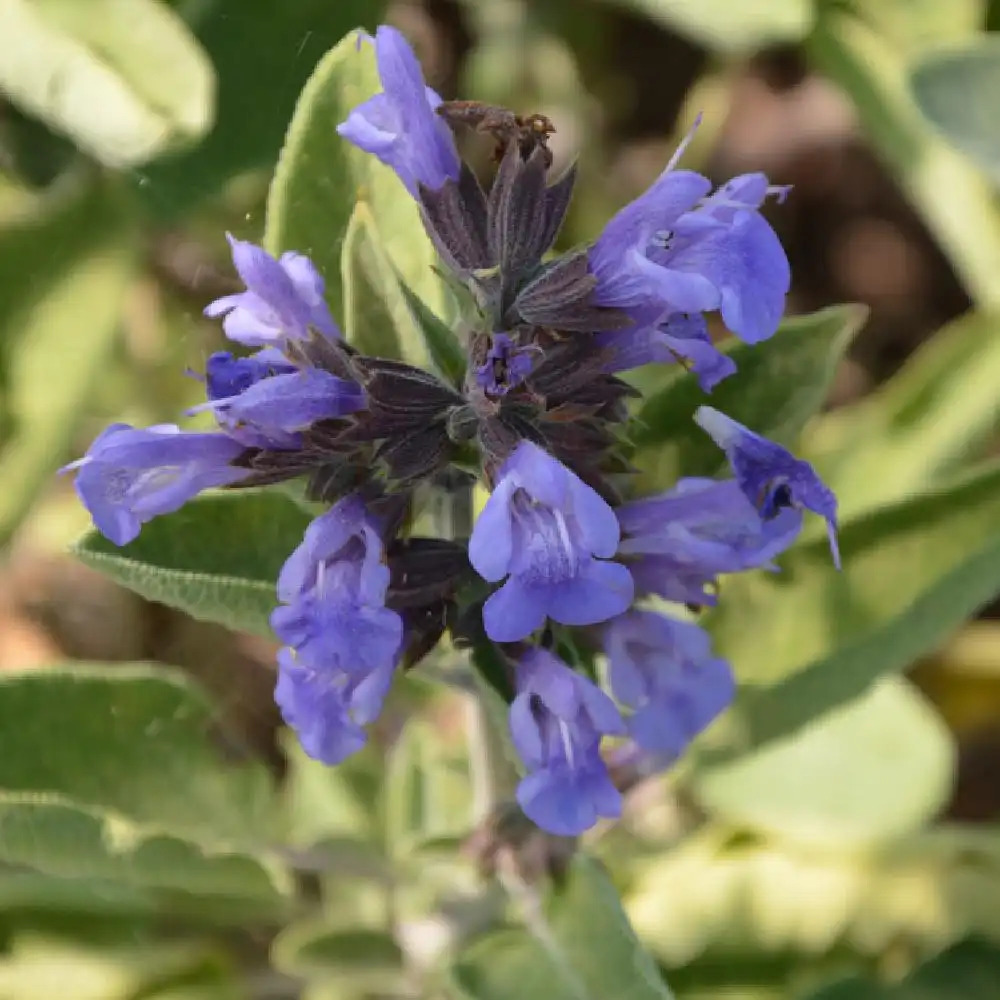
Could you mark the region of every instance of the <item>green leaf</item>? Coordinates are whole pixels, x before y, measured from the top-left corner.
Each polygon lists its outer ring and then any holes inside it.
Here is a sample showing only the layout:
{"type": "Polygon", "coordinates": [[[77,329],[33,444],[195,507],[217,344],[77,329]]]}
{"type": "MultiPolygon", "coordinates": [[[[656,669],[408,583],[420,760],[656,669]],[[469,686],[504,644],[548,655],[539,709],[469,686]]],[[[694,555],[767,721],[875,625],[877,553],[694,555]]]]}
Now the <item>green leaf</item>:
{"type": "Polygon", "coordinates": [[[751,52],[768,44],[797,41],[807,33],[813,19],[813,4],[807,0],[742,0],[739,5],[723,0],[609,0],[622,6],[630,7],[669,29],[676,31],[703,45],[728,52],[751,52]]]}
{"type": "MultiPolygon", "coordinates": [[[[971,297],[982,306],[1000,306],[1000,284],[995,279],[1000,270],[1000,219],[987,178],[934,134],[909,94],[907,64],[922,51],[910,38],[894,37],[876,15],[883,4],[874,0],[864,7],[864,20],[843,4],[820,4],[817,23],[806,44],[806,53],[816,68],[840,87],[854,107],[866,135],[953,264],[971,297]]],[[[924,6],[936,8],[935,33],[939,40],[944,34],[937,22],[949,22],[971,31],[948,7],[929,0],[924,6]]],[[[914,17],[901,14],[898,21],[906,26],[915,23],[914,17]]]]}
{"type": "Polygon", "coordinates": [[[789,734],[815,717],[863,694],[877,678],[907,668],[917,657],[934,649],[959,625],[1000,590],[1000,466],[993,466],[933,494],[913,497],[849,522],[841,531],[844,572],[832,570],[826,538],[798,546],[781,559],[781,574],[754,574],[725,580],[719,609],[708,620],[721,654],[732,660],[743,687],[730,717],[731,753],[789,734]]]}
{"type": "Polygon", "coordinates": [[[886,678],[854,702],[828,714],[788,738],[727,764],[700,770],[694,774],[693,789],[698,801],[710,814],[733,825],[790,839],[798,843],[841,849],[847,846],[885,841],[919,830],[951,797],[956,752],[949,731],[934,708],[911,686],[899,678],[886,678]]]}
{"type": "Polygon", "coordinates": [[[508,1000],[513,996],[536,1000],[668,1000],[672,996],[656,966],[637,939],[621,907],[616,891],[599,864],[580,854],[572,862],[564,882],[545,901],[544,911],[533,918],[545,923],[534,936],[528,929],[511,929],[492,933],[472,943],[458,957],[451,969],[452,980],[464,996],[474,1000],[508,1000]]]}
{"type": "Polygon", "coordinates": [[[282,743],[288,766],[278,811],[281,821],[280,840],[287,846],[298,867],[316,871],[336,885],[338,917],[346,927],[351,920],[374,911],[383,916],[385,887],[396,879],[389,859],[384,852],[384,837],[379,809],[384,781],[383,757],[372,743],[334,768],[306,756],[294,733],[287,729],[283,734],[282,743]]]}
{"type": "Polygon", "coordinates": [[[334,768],[306,756],[294,733],[285,730],[282,742],[288,765],[288,771],[283,790],[282,816],[287,820],[287,829],[283,840],[296,847],[308,848],[325,841],[357,838],[378,849],[379,826],[376,808],[384,777],[382,762],[371,745],[334,768]]]}
{"type": "Polygon", "coordinates": [[[278,868],[238,848],[214,848],[138,824],[112,811],[81,805],[56,795],[0,792],[0,822],[4,830],[0,860],[64,879],[104,880],[136,889],[155,890],[162,895],[175,893],[237,903],[259,916],[279,911],[291,888],[287,875],[278,868]]]}
{"type": "Polygon", "coordinates": [[[953,0],[945,7],[936,0],[848,0],[847,9],[853,10],[858,17],[888,39],[905,55],[913,55],[934,46],[959,44],[982,29],[984,0],[953,0]]]}
{"type": "Polygon", "coordinates": [[[90,0],[86,5],[67,0],[9,0],[0,7],[0,87],[17,105],[73,140],[82,149],[110,167],[134,167],[175,146],[196,140],[208,130],[214,113],[214,76],[211,62],[176,13],[158,0],[90,0]]]}
{"type": "MultiPolygon", "coordinates": [[[[246,926],[248,918],[270,921],[284,918],[290,908],[287,875],[270,864],[240,853],[225,853],[222,869],[204,860],[219,857],[190,844],[181,848],[196,860],[184,870],[182,889],[158,887],[162,879],[148,866],[136,875],[103,858],[89,868],[110,867],[111,877],[99,878],[89,874],[50,874],[21,866],[0,864],[0,927],[22,926],[29,921],[32,927],[49,928],[60,934],[71,932],[91,940],[101,934],[134,936],[136,926],[162,920],[166,915],[203,927],[246,926]]],[[[78,867],[89,866],[82,852],[77,858],[78,867]]],[[[120,865],[127,865],[129,858],[123,858],[120,865]]]]}
{"type": "Polygon", "coordinates": [[[981,940],[972,939],[958,943],[910,973],[902,982],[891,984],[877,982],[857,976],[823,988],[809,995],[805,1000],[992,1000],[1000,994],[1000,948],[981,940]]]}
{"type": "Polygon", "coordinates": [[[341,264],[344,293],[343,329],[348,340],[364,353],[380,357],[401,358],[402,352],[399,333],[414,338],[416,332],[409,309],[392,266],[381,245],[370,206],[363,200],[355,205],[345,234],[341,264]]]}
{"type": "Polygon", "coordinates": [[[302,540],[310,516],[281,490],[263,489],[205,495],[184,506],[180,511],[149,522],[135,541],[120,549],[92,530],[73,549],[80,560],[146,598],[175,607],[199,619],[213,621],[231,628],[270,636],[269,617],[276,604],[275,581],[285,561],[302,540]]]}
{"type": "MultiPolygon", "coordinates": [[[[190,896],[212,899],[207,918],[237,904],[257,914],[273,914],[289,890],[287,875],[263,854],[269,844],[273,799],[268,776],[261,765],[226,765],[211,740],[216,714],[199,690],[181,674],[144,665],[104,666],[76,663],[68,667],[0,675],[0,725],[5,733],[5,752],[0,758],[0,861],[56,878],[80,880],[78,908],[86,907],[89,894],[97,911],[108,909],[102,890],[108,883],[155,896],[163,908],[175,895],[179,909],[191,912],[190,896]]],[[[142,905],[143,895],[117,900],[112,910],[142,905]]]]}
{"type": "Polygon", "coordinates": [[[449,747],[430,724],[414,717],[407,725],[391,749],[384,776],[383,799],[385,815],[386,842],[393,855],[402,858],[428,841],[468,834],[472,820],[470,807],[472,799],[465,746],[449,747]]]}
{"type": "Polygon", "coordinates": [[[837,494],[839,515],[843,520],[859,512],[925,489],[984,447],[993,434],[1000,411],[1000,398],[995,390],[1000,378],[1000,317],[973,312],[946,326],[921,347],[888,382],[857,404],[831,412],[816,426],[808,442],[821,473],[837,494]]]}
{"type": "Polygon", "coordinates": [[[1000,124],[989,110],[990,102],[988,95],[996,94],[1000,88],[1000,38],[985,36],[956,49],[929,53],[918,62],[911,72],[910,82],[915,98],[923,113],[948,139],[954,146],[970,156],[1000,185],[1000,124]]]}
{"type": "Polygon", "coordinates": [[[136,261],[138,249],[124,207],[113,194],[90,191],[50,208],[50,215],[6,232],[0,238],[0,368],[7,367],[4,408],[11,423],[11,435],[0,436],[0,544],[9,537],[63,457],[81,410],[113,352],[123,301],[136,261]],[[81,317],[86,317],[86,336],[81,335],[81,317]]]}
{"type": "Polygon", "coordinates": [[[719,449],[691,418],[696,408],[706,401],[757,432],[785,444],[792,444],[810,417],[820,409],[840,359],[867,317],[867,309],[857,305],[834,306],[810,315],[785,320],[771,339],[755,346],[731,341],[725,351],[738,365],[737,373],[721,383],[707,398],[691,375],[674,365],[664,386],[647,397],[636,418],[632,437],[640,450],[636,462],[645,471],[653,467],[665,482],[679,474],[690,476],[715,474],[725,462],[719,449]]]}
{"type": "Polygon", "coordinates": [[[29,911],[40,917],[50,912],[54,917],[81,916],[90,921],[104,918],[112,924],[119,915],[131,919],[151,915],[154,908],[159,902],[152,893],[117,883],[92,879],[80,879],[68,880],[13,866],[0,865],[0,914],[29,911]]]}
{"type": "Polygon", "coordinates": [[[423,340],[424,349],[431,366],[448,382],[456,387],[461,386],[466,372],[466,354],[455,332],[442,319],[429,308],[424,301],[399,278],[398,287],[411,311],[412,318],[423,340]]]}
{"type": "Polygon", "coordinates": [[[383,930],[359,928],[345,929],[331,927],[319,919],[290,925],[276,938],[272,946],[271,959],[275,968],[287,974],[308,979],[342,980],[356,989],[360,987],[366,992],[392,993],[400,988],[403,971],[403,955],[399,946],[389,933],[383,930]]]}
{"type": "Polygon", "coordinates": [[[4,733],[4,752],[0,757],[0,792],[21,794],[52,793],[89,806],[109,809],[138,822],[208,841],[266,841],[272,800],[269,779],[262,766],[226,766],[208,737],[217,715],[198,688],[179,673],[143,665],[98,666],[74,663],[66,668],[0,673],[0,728],[4,733]]]}
{"type": "MultiPolygon", "coordinates": [[[[225,182],[246,170],[274,167],[299,92],[325,51],[353,26],[363,22],[373,29],[381,19],[382,4],[376,0],[296,0],[292,3],[276,3],[272,0],[206,0],[182,5],[197,38],[210,57],[218,78],[216,125],[192,151],[151,164],[138,176],[139,190],[152,211],[169,217],[186,211],[205,198],[215,195],[225,182]]],[[[331,134],[337,120],[325,122],[331,134]]]]}
{"type": "MultiPolygon", "coordinates": [[[[373,224],[378,236],[371,241],[391,262],[406,285],[434,312],[441,315],[446,300],[444,286],[432,269],[437,256],[424,230],[417,205],[393,172],[337,135],[335,128],[358,105],[381,90],[371,44],[359,43],[358,33],[349,34],[323,58],[304,89],[295,110],[270,190],[264,243],[271,253],[293,249],[309,255],[325,278],[327,294],[334,316],[344,320],[348,295],[340,262],[357,200],[367,204],[366,224],[373,224]]],[[[424,349],[419,342],[402,344],[405,354],[424,349]]],[[[400,332],[413,337],[412,319],[400,332]]]]}

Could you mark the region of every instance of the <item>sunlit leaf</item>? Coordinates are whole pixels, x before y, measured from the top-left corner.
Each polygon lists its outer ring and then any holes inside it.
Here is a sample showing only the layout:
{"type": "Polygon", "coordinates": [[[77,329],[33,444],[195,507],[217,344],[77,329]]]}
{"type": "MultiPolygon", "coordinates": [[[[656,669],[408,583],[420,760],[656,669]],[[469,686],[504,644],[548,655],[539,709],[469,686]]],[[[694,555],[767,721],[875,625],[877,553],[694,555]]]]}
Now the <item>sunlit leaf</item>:
{"type": "Polygon", "coordinates": [[[0,7],[0,86],[18,106],[72,139],[81,148],[110,167],[129,167],[146,162],[169,148],[196,140],[210,127],[214,112],[214,74],[210,60],[177,14],[158,0],[89,0],[85,5],[66,0],[10,0],[0,7]]]}
{"type": "Polygon", "coordinates": [[[813,5],[807,0],[743,0],[738,5],[722,0],[609,0],[620,5],[629,7],[657,22],[711,48],[727,51],[752,51],[764,45],[801,39],[808,31],[813,18],[813,5]]]}
{"type": "Polygon", "coordinates": [[[818,956],[847,952],[879,958],[901,940],[908,942],[914,956],[931,954],[971,933],[985,935],[996,941],[1000,918],[1000,861],[996,828],[946,826],[889,843],[876,850],[846,851],[746,835],[730,828],[710,824],[675,848],[638,864],[624,904],[640,936],[666,967],[695,969],[701,960],[710,968],[778,956],[818,956]]]}
{"type": "Polygon", "coordinates": [[[341,266],[344,292],[343,325],[348,340],[364,353],[380,357],[399,358],[402,354],[401,340],[417,340],[417,331],[397,277],[380,241],[371,210],[367,202],[359,201],[356,205],[345,233],[341,266]]]}
{"type": "Polygon", "coordinates": [[[431,367],[435,368],[440,375],[453,385],[460,386],[466,371],[466,359],[465,352],[454,329],[428,307],[426,303],[399,279],[399,287],[411,311],[413,321],[416,325],[422,338],[427,357],[431,367]]]}
{"type": "Polygon", "coordinates": [[[53,206],[46,216],[30,219],[0,236],[0,368],[7,367],[4,406],[10,434],[0,434],[0,542],[6,538],[29,509],[38,492],[62,460],[82,407],[109,362],[118,330],[123,300],[137,260],[138,245],[126,208],[113,193],[89,191],[53,206]],[[81,334],[81,316],[86,318],[85,335],[81,334]]]}
{"type": "Polygon", "coordinates": [[[1000,87],[1000,38],[985,36],[959,48],[929,53],[911,71],[911,88],[921,109],[930,121],[958,148],[973,158],[1000,185],[1000,124],[992,113],[990,95],[995,95],[1000,87]]]}
{"type": "Polygon", "coordinates": [[[703,769],[694,775],[693,791],[708,813],[736,826],[773,834],[802,843],[836,848],[889,840],[917,830],[937,813],[951,795],[955,763],[954,742],[939,716],[917,691],[899,678],[887,678],[859,699],[817,720],[786,740],[776,742],[731,763],[703,769]]]}
{"type": "Polygon", "coordinates": [[[215,1000],[236,1000],[235,987],[204,947],[164,943],[90,948],[57,938],[47,939],[30,933],[16,937],[10,952],[0,959],[0,995],[7,1000],[37,1000],[44,997],[60,996],[66,1000],[130,1000],[138,996],[155,1000],[169,1000],[171,986],[212,989],[201,996],[215,1000]]]}

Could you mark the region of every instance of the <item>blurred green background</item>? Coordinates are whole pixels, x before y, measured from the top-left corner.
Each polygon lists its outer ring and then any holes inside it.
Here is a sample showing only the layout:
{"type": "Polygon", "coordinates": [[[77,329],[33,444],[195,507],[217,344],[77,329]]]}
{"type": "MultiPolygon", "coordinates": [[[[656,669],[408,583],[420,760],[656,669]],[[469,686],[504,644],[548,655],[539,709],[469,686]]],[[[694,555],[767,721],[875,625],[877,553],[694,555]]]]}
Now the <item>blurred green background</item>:
{"type": "MultiPolygon", "coordinates": [[[[615,1000],[665,996],[661,971],[678,997],[777,1000],[993,1000],[1000,995],[1000,609],[1000,423],[1000,33],[996,0],[0,0],[0,1000],[182,1000],[440,996],[615,1000]],[[825,407],[793,438],[836,488],[848,526],[845,586],[836,590],[808,535],[780,581],[733,581],[712,630],[745,684],[760,691],[717,748],[712,742],[670,776],[632,789],[624,822],[586,838],[592,860],[578,859],[553,897],[534,884],[506,848],[487,855],[500,880],[481,880],[482,838],[459,850],[492,799],[480,713],[467,694],[414,677],[403,685],[368,751],[334,773],[304,760],[281,735],[272,698],[274,644],[139,597],[65,554],[89,522],[57,467],[80,454],[108,421],[171,422],[200,395],[194,372],[223,341],[202,306],[236,288],[223,232],[260,241],[269,183],[300,91],[321,57],[351,29],[389,20],[409,35],[436,90],[551,116],[557,167],[580,157],[580,180],[562,246],[594,238],[609,215],[652,181],[699,110],[705,117],[685,163],[717,180],[756,169],[794,190],[785,204],[767,209],[792,259],[791,315],[857,302],[869,311],[836,310],[788,327],[824,339],[825,407]],[[823,720],[811,725],[817,676],[836,678],[823,720]],[[731,749],[786,737],[744,757],[731,749]],[[613,899],[620,891],[638,943],[613,899]]],[[[781,342],[768,359],[776,425],[798,386],[780,379],[781,342]]],[[[652,481],[675,471],[676,453],[664,447],[642,467],[652,481]]],[[[351,189],[329,183],[332,198],[351,201],[351,189]]]]}

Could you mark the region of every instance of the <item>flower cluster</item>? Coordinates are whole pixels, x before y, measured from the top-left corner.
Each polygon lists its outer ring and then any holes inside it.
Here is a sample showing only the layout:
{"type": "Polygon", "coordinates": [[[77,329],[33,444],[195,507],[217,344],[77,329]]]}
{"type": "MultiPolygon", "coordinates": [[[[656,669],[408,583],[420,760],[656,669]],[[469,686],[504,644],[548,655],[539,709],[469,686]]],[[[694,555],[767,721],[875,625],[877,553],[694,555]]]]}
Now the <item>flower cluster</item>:
{"type": "Polygon", "coordinates": [[[621,810],[620,794],[608,774],[606,737],[621,739],[664,762],[671,761],[732,702],[735,685],[729,664],[712,654],[708,635],[681,610],[715,604],[719,576],[764,567],[796,539],[806,509],[826,519],[836,562],[836,500],[808,464],[709,406],[700,406],[693,418],[728,458],[732,479],[685,478],[658,496],[631,497],[626,427],[632,388],[617,373],[650,362],[682,362],[707,392],[735,369],[708,337],[706,315],[714,312],[736,337],[753,344],[773,335],[783,311],[790,273],[781,244],[759,210],[766,197],[786,195],[759,174],[741,175],[714,191],[705,176],[677,168],[683,145],[650,189],[616,215],[593,244],[562,255],[550,255],[573,191],[574,170],[551,179],[550,121],[472,102],[444,102],[425,85],[418,62],[399,32],[382,26],[373,39],[383,90],[350,113],[339,135],[391,167],[419,206],[425,226],[444,263],[470,292],[466,375],[459,385],[397,360],[365,356],[345,342],[326,304],[322,278],[308,258],[293,252],[276,259],[255,245],[230,238],[234,264],[246,290],[208,305],[229,338],[253,353],[220,352],[207,360],[205,404],[218,425],[211,433],[113,425],[77,463],[76,489],[100,531],[119,546],[132,541],[149,518],[174,511],[205,488],[258,486],[306,476],[308,496],[330,506],[310,527],[280,574],[272,626],[280,641],[276,701],[309,755],[332,765],[362,746],[396,671],[416,664],[448,630],[459,645],[491,644],[510,682],[510,733],[526,769],[517,797],[526,814],[548,831],[572,836],[621,810]],[[469,454],[476,454],[489,497],[467,537],[427,538],[415,533],[415,491],[470,494],[469,454]],[[454,135],[462,128],[490,136],[496,145],[497,171],[487,191],[458,153],[454,135]],[[648,606],[676,603],[672,615],[648,606]]]}

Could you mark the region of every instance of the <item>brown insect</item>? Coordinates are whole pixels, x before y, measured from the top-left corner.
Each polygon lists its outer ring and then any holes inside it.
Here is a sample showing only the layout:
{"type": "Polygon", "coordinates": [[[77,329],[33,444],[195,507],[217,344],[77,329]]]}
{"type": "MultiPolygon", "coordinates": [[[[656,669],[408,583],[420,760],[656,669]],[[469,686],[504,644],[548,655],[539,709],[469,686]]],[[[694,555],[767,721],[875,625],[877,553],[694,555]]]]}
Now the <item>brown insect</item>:
{"type": "Polygon", "coordinates": [[[538,147],[544,151],[546,168],[552,164],[552,154],[548,147],[548,137],[557,130],[549,118],[540,114],[518,115],[508,109],[475,101],[449,101],[441,104],[437,110],[450,126],[465,125],[479,132],[491,135],[498,141],[494,156],[499,162],[513,141],[517,143],[521,156],[525,159],[538,147]]]}

